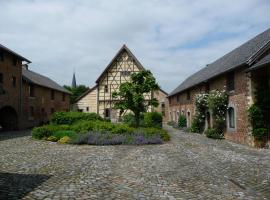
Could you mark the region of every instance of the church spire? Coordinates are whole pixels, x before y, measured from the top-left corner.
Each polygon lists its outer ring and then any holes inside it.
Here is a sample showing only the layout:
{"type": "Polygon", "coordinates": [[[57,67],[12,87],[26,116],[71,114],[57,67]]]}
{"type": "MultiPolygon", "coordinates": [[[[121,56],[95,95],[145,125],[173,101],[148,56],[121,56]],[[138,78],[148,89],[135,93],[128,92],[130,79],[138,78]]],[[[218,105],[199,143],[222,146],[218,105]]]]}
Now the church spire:
{"type": "Polygon", "coordinates": [[[75,72],[73,72],[72,85],[71,84],[72,88],[76,88],[77,86],[76,81],[75,72]]]}

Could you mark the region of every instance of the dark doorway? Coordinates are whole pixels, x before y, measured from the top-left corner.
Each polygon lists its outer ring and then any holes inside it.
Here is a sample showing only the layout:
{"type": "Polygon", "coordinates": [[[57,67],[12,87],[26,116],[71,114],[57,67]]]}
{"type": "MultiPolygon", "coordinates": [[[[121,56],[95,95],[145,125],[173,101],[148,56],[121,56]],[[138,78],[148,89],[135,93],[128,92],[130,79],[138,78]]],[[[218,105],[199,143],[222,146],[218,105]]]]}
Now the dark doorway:
{"type": "Polygon", "coordinates": [[[18,127],[18,117],[16,112],[12,107],[8,106],[7,106],[0,109],[0,122],[1,130],[5,130],[3,131],[10,130],[16,130],[18,127]]]}

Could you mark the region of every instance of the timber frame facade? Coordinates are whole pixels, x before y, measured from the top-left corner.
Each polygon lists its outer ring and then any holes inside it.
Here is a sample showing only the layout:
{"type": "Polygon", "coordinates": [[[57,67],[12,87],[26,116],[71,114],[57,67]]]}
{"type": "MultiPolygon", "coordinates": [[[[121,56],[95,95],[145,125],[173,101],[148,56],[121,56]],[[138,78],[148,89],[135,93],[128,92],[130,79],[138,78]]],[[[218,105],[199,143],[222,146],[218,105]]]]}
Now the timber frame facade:
{"type": "MultiPolygon", "coordinates": [[[[114,122],[121,120],[119,119],[120,115],[119,110],[114,109],[114,105],[119,99],[112,98],[113,91],[118,91],[121,84],[130,80],[130,75],[146,69],[142,65],[132,53],[125,44],[121,48],[117,53],[96,81],[96,86],[88,91],[76,100],[78,101],[75,104],[75,108],[80,111],[85,112],[89,112],[93,111],[97,113],[102,117],[110,119],[114,122]],[[90,97],[96,95],[96,99],[90,98],[90,97]],[[96,105],[96,109],[92,108],[96,105]],[[96,100],[96,104],[94,101],[96,100]]],[[[167,93],[161,90],[158,92],[153,92],[146,94],[145,99],[149,100],[154,97],[158,99],[160,104],[164,105],[164,110],[163,115],[165,119],[167,115],[165,107],[169,105],[167,104],[165,105],[166,99],[167,93]]],[[[149,109],[154,110],[153,107],[149,109]]]]}

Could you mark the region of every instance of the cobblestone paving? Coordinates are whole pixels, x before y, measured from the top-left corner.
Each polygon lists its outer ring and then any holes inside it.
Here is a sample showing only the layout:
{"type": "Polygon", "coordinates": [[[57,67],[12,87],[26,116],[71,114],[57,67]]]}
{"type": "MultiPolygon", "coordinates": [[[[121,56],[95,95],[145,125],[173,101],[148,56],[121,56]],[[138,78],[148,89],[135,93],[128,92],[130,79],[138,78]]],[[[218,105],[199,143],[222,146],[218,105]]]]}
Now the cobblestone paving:
{"type": "Polygon", "coordinates": [[[0,135],[0,199],[122,199],[227,199],[270,199],[270,150],[260,150],[224,141],[216,141],[197,134],[189,134],[167,127],[172,137],[172,141],[162,145],[136,146],[80,146],[64,145],[31,139],[28,132],[12,133],[12,137],[7,137],[7,133],[0,135]]]}

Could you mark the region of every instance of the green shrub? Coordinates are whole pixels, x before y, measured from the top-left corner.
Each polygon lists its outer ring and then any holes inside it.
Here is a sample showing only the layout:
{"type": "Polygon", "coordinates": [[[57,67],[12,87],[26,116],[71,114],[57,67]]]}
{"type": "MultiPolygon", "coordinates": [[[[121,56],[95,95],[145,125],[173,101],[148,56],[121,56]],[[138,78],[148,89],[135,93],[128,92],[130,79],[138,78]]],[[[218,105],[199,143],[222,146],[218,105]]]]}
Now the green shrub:
{"type": "Polygon", "coordinates": [[[103,120],[98,114],[94,113],[90,113],[74,112],[55,112],[52,116],[51,123],[54,124],[66,124],[70,125],[78,121],[85,120],[89,121],[98,120],[102,121],[103,120]]]}
{"type": "Polygon", "coordinates": [[[200,122],[199,118],[195,116],[192,121],[190,129],[190,132],[196,133],[200,133],[204,130],[202,130],[203,124],[204,123],[200,122]]]}
{"type": "Polygon", "coordinates": [[[47,141],[56,142],[59,140],[54,136],[51,136],[47,138],[47,141]]]}
{"type": "Polygon", "coordinates": [[[205,133],[208,138],[219,139],[223,139],[224,138],[222,133],[220,133],[217,129],[211,128],[209,130],[208,128],[205,132],[205,133]]]}
{"type": "Polygon", "coordinates": [[[127,125],[123,124],[119,124],[115,126],[114,127],[111,131],[113,134],[130,134],[136,129],[131,127],[130,127],[127,125]]]}
{"type": "Polygon", "coordinates": [[[148,113],[144,113],[144,125],[145,127],[149,127],[162,128],[162,114],[158,112],[146,112],[148,113]]]}
{"type": "Polygon", "coordinates": [[[167,122],[167,125],[172,126],[176,125],[175,124],[175,122],[171,121],[167,122]]]}
{"type": "Polygon", "coordinates": [[[58,139],[58,143],[62,144],[66,144],[70,142],[71,142],[71,138],[69,136],[66,136],[62,137],[59,141],[58,139]]]}
{"type": "Polygon", "coordinates": [[[68,136],[68,137],[72,138],[76,136],[76,132],[75,131],[67,130],[61,130],[54,132],[52,136],[54,136],[58,140],[64,137],[64,136],[68,136]]]}
{"type": "Polygon", "coordinates": [[[259,140],[263,140],[266,136],[268,132],[268,129],[266,128],[257,128],[252,130],[252,135],[253,135],[255,139],[259,140]]]}
{"type": "Polygon", "coordinates": [[[249,119],[252,126],[252,134],[254,138],[258,140],[262,140],[266,137],[268,133],[268,129],[266,127],[264,120],[264,116],[263,112],[261,108],[255,104],[253,104],[248,110],[249,115],[249,119]]]}
{"type": "Polygon", "coordinates": [[[69,130],[70,128],[70,126],[66,125],[46,125],[39,127],[35,127],[32,131],[32,137],[36,139],[41,139],[50,137],[55,132],[61,130],[69,130]]]}
{"type": "Polygon", "coordinates": [[[137,132],[141,132],[142,133],[147,137],[149,137],[155,135],[160,135],[161,139],[164,141],[168,141],[170,140],[170,136],[166,130],[155,128],[140,128],[136,130],[135,133],[137,132]]]}
{"type": "Polygon", "coordinates": [[[99,122],[95,121],[79,121],[75,123],[71,126],[71,130],[72,130],[78,133],[85,133],[89,131],[91,131],[95,129],[96,123],[100,122],[98,121],[99,122]]]}
{"type": "Polygon", "coordinates": [[[110,122],[102,121],[96,121],[94,122],[94,126],[93,130],[96,131],[112,131],[115,127],[116,126],[118,125],[116,124],[114,124],[110,122]]]}
{"type": "MultiPolygon", "coordinates": [[[[123,117],[122,115],[122,121],[125,125],[126,124],[131,127],[136,127],[136,123],[134,114],[130,113],[127,114],[126,113],[123,117]]],[[[143,113],[140,117],[140,120],[139,125],[142,126],[143,126],[144,122],[144,117],[143,113]]]]}
{"type": "Polygon", "coordinates": [[[134,114],[131,113],[127,113],[129,114],[124,114],[126,115],[122,116],[122,121],[123,123],[128,125],[129,126],[135,126],[135,119],[134,114]]]}
{"type": "Polygon", "coordinates": [[[179,117],[178,122],[178,126],[179,128],[183,128],[187,126],[187,121],[185,116],[181,114],[179,117]]]}

